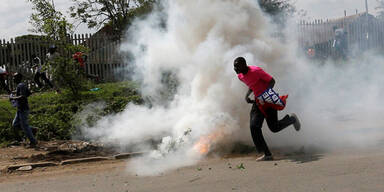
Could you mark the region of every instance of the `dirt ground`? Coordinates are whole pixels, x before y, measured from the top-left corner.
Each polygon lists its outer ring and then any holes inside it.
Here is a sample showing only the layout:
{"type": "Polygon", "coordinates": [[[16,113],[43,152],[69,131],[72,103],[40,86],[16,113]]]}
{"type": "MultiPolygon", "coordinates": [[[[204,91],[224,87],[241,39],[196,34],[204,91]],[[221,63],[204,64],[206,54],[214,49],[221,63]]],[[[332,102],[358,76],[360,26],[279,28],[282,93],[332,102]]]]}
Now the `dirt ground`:
{"type": "MultiPolygon", "coordinates": [[[[0,149],[0,177],[0,182],[11,181],[16,178],[27,178],[31,176],[38,177],[48,177],[52,175],[65,175],[74,172],[81,174],[90,174],[90,172],[95,172],[112,168],[117,166],[122,167],[126,165],[126,160],[108,160],[100,162],[78,163],[79,164],[64,165],[48,167],[37,167],[30,171],[11,171],[6,169],[7,166],[18,165],[23,164],[45,162],[50,162],[59,163],[64,160],[73,159],[92,157],[100,157],[112,156],[119,153],[106,147],[105,147],[80,141],[51,141],[49,142],[40,142],[38,148],[34,149],[27,148],[24,146],[11,146],[0,149]]],[[[322,156],[318,154],[309,154],[300,150],[292,153],[285,153],[283,149],[274,150],[274,157],[276,161],[279,161],[288,159],[294,162],[303,162],[316,161],[322,156]]],[[[250,147],[239,145],[233,153],[227,154],[221,154],[222,159],[226,161],[230,159],[245,158],[255,158],[261,156],[250,147]]],[[[214,154],[209,155],[208,159],[215,159],[218,155],[214,154]]]]}
{"type": "Polygon", "coordinates": [[[58,163],[64,160],[82,158],[88,157],[107,156],[117,154],[117,152],[105,147],[99,145],[81,141],[51,141],[47,142],[41,141],[36,148],[28,148],[22,144],[16,146],[12,145],[4,148],[0,148],[0,170],[1,170],[8,166],[21,164],[43,162],[53,162],[58,163]]]}
{"type": "Polygon", "coordinates": [[[23,173],[13,173],[0,176],[0,188],[6,192],[20,191],[59,192],[78,191],[85,192],[110,191],[123,192],[132,191],[136,192],[159,191],[169,192],[188,191],[194,192],[199,191],[240,191],[244,192],[265,191],[271,192],[292,191],[298,192],[321,191],[355,192],[368,191],[384,191],[384,174],[383,170],[384,154],[383,149],[361,151],[353,150],[334,153],[316,154],[303,154],[281,155],[276,161],[259,162],[255,161],[256,155],[252,154],[223,157],[209,157],[195,165],[172,170],[160,175],[150,176],[141,176],[129,171],[128,167],[130,160],[116,160],[42,168],[23,173]],[[243,168],[238,167],[243,164],[243,168]]]}
{"type": "Polygon", "coordinates": [[[5,173],[5,172],[0,173],[0,184],[6,182],[12,182],[26,179],[27,180],[31,178],[31,177],[36,178],[49,178],[51,177],[75,174],[92,174],[114,168],[119,167],[123,167],[127,164],[125,160],[106,160],[108,161],[97,162],[93,162],[74,164],[64,165],[60,166],[44,167],[37,167],[30,171],[14,171],[5,173]]]}

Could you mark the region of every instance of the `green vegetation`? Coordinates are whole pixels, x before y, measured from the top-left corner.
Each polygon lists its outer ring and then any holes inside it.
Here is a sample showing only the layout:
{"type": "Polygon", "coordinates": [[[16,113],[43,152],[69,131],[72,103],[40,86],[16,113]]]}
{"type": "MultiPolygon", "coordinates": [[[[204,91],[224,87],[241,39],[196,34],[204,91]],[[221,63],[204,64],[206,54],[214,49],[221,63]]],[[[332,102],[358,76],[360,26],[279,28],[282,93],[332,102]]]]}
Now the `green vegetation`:
{"type": "MultiPolygon", "coordinates": [[[[76,116],[79,113],[89,104],[97,102],[104,102],[105,104],[97,114],[98,116],[87,117],[89,121],[88,123],[93,123],[101,116],[122,112],[127,104],[131,102],[137,104],[141,104],[143,101],[138,93],[136,84],[130,82],[122,82],[118,83],[110,83],[95,85],[97,87],[87,86],[87,91],[81,91],[76,99],[73,96],[68,89],[61,94],[56,94],[53,92],[37,93],[29,97],[30,110],[29,122],[32,127],[37,127],[38,131],[36,136],[38,140],[71,139],[71,136],[78,131],[76,128],[77,123],[76,116]],[[91,88],[99,88],[92,91],[91,88]]],[[[12,141],[16,139],[16,136],[11,125],[17,108],[12,107],[8,99],[0,99],[0,143],[12,141]]]]}
{"type": "Polygon", "coordinates": [[[129,1],[113,0],[71,0],[76,4],[70,7],[70,13],[71,17],[80,22],[87,24],[88,28],[97,28],[99,29],[105,26],[109,25],[116,34],[122,34],[127,27],[136,18],[147,14],[152,11],[153,5],[156,1],[154,0],[133,0],[129,1]]]}
{"type": "Polygon", "coordinates": [[[296,9],[292,0],[258,0],[258,2],[262,10],[269,15],[270,15],[275,23],[283,25],[286,23],[286,19],[294,13],[296,12],[296,9]]]}
{"type": "Polygon", "coordinates": [[[78,63],[74,61],[71,57],[74,53],[79,52],[87,53],[89,49],[81,45],[74,45],[67,40],[68,34],[72,33],[73,25],[69,23],[64,15],[60,11],[56,10],[52,0],[27,0],[32,4],[33,12],[30,18],[30,22],[33,27],[32,32],[41,33],[46,40],[58,48],[57,55],[52,57],[49,61],[45,63],[45,69],[52,69],[51,73],[59,88],[69,89],[73,97],[80,97],[79,93],[83,90],[84,77],[80,73],[78,63]]]}
{"type": "Polygon", "coordinates": [[[33,12],[30,17],[30,21],[29,21],[33,28],[29,31],[42,34],[46,36],[51,39],[56,39],[60,38],[62,39],[66,36],[68,32],[73,32],[73,26],[61,12],[57,10],[51,0],[26,0],[31,3],[33,12]]]}

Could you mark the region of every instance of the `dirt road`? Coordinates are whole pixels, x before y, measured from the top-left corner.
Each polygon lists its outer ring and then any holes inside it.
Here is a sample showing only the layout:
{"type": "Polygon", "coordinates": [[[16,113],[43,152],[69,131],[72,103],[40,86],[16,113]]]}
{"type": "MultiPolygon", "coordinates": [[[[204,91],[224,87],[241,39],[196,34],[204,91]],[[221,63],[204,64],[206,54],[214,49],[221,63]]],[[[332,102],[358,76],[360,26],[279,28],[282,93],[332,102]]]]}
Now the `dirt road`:
{"type": "Polygon", "coordinates": [[[189,191],[193,192],[216,191],[247,191],[251,192],[258,191],[293,191],[297,192],[320,191],[355,192],[368,191],[384,191],[384,149],[361,152],[353,151],[337,153],[302,155],[283,157],[279,160],[268,162],[256,162],[253,155],[234,158],[211,158],[197,165],[172,171],[159,176],[147,177],[142,177],[131,174],[126,171],[127,162],[121,161],[110,161],[49,168],[24,174],[12,174],[0,176],[0,188],[2,192],[26,191],[47,192],[62,192],[115,191],[123,192],[130,191],[136,192],[143,191],[164,191],[168,192],[189,191]],[[239,165],[243,164],[244,169],[239,165]]]}

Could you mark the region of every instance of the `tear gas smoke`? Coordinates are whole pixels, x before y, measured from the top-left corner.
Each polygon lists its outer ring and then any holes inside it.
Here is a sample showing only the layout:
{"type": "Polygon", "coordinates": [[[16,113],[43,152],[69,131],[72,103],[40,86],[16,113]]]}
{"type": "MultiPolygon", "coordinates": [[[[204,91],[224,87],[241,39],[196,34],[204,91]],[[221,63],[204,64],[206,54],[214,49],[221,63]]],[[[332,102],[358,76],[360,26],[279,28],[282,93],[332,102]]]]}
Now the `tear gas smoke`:
{"type": "Polygon", "coordinates": [[[152,107],[129,104],[124,112],[104,118],[93,127],[82,129],[87,136],[103,142],[113,142],[121,146],[127,146],[150,140],[158,140],[162,143],[155,147],[149,155],[132,161],[129,166],[130,170],[142,175],[155,174],[171,169],[196,163],[209,151],[224,143],[245,142],[252,145],[249,129],[249,116],[250,106],[243,99],[247,89],[238,79],[233,70],[233,60],[239,56],[244,56],[250,65],[259,65],[277,79],[276,91],[282,94],[289,93],[287,109],[279,114],[284,115],[288,112],[296,112],[302,120],[302,131],[297,133],[293,128],[288,128],[280,133],[272,135],[267,129],[263,129],[266,134],[267,142],[272,146],[304,146],[311,145],[324,149],[333,149],[345,146],[367,146],[379,142],[377,132],[365,131],[380,127],[380,123],[376,121],[382,109],[379,102],[382,91],[380,87],[384,79],[381,75],[384,65],[380,65],[380,58],[367,56],[349,63],[339,64],[328,63],[322,66],[317,65],[297,57],[295,40],[282,43],[272,38],[270,33],[273,28],[254,0],[168,0],[163,3],[164,8],[145,19],[136,21],[126,34],[130,37],[122,46],[123,53],[129,51],[134,60],[126,61],[135,65],[135,79],[141,82],[141,92],[144,97],[151,98],[152,107]],[[173,97],[162,97],[167,87],[163,80],[165,72],[177,82],[177,88],[173,97]],[[164,106],[165,98],[169,99],[164,106]]]}

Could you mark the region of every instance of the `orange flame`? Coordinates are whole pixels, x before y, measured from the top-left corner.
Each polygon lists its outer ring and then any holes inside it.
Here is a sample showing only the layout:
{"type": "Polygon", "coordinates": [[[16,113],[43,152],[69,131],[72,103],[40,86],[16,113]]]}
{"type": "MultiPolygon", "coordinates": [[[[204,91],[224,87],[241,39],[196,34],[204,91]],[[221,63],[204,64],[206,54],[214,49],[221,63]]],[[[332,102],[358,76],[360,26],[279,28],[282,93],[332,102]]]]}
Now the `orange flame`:
{"type": "Polygon", "coordinates": [[[201,137],[197,143],[193,147],[195,151],[199,152],[199,154],[203,155],[207,155],[211,149],[211,148],[213,144],[218,142],[220,139],[224,137],[224,135],[223,131],[217,131],[208,135],[201,137]]]}

